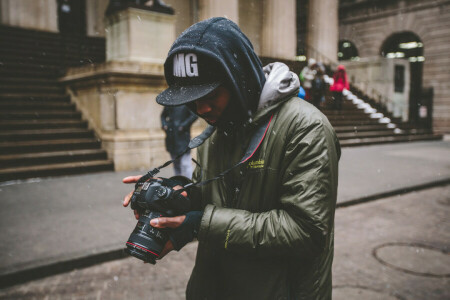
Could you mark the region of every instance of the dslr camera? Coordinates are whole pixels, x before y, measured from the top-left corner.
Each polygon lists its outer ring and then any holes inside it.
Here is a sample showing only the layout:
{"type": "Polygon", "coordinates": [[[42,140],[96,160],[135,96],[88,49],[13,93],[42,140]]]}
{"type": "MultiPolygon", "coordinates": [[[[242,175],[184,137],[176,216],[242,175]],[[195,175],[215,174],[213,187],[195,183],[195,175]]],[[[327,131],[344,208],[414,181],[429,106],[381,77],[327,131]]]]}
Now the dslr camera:
{"type": "Polygon", "coordinates": [[[187,178],[182,177],[176,179],[173,177],[172,179],[158,178],[159,179],[152,178],[144,182],[137,181],[135,189],[131,198],[131,209],[139,211],[139,219],[126,244],[125,252],[135,257],[151,264],[155,264],[169,238],[169,231],[172,229],[161,229],[155,228],[150,225],[150,220],[159,217],[172,217],[182,215],[188,212],[196,209],[196,205],[187,197],[180,194],[186,189],[174,190],[173,187],[177,185],[182,185],[188,182],[187,178]]]}

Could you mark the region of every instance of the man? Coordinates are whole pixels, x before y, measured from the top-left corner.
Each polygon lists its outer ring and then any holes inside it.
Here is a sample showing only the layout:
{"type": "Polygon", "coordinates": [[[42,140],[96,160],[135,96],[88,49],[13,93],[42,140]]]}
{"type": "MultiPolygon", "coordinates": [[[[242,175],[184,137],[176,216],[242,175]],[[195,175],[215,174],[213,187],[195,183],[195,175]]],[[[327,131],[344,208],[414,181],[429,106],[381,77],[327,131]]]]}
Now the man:
{"type": "MultiPolygon", "coordinates": [[[[162,129],[166,132],[166,137],[165,141],[166,149],[170,154],[172,159],[174,159],[185,150],[189,143],[190,139],[190,129],[192,124],[198,117],[190,111],[186,106],[182,105],[183,106],[169,107],[164,107],[161,118],[162,129]]],[[[190,151],[185,153],[178,159],[173,162],[174,171],[175,175],[180,175],[191,178],[192,174],[192,167],[190,151]]]]}
{"type": "MultiPolygon", "coordinates": [[[[203,210],[172,218],[159,218],[151,220],[151,226],[159,228],[172,228],[171,240],[167,243],[163,255],[173,249],[180,249],[186,241],[180,242],[180,233],[185,233],[189,240],[196,235],[199,241],[195,265],[186,290],[186,299],[331,299],[331,268],[333,256],[334,216],[337,190],[338,162],[340,151],[339,143],[330,123],[315,107],[295,97],[299,90],[299,78],[283,64],[275,63],[263,68],[249,40],[233,22],[223,18],[214,18],[195,24],[180,35],[171,48],[165,64],[165,74],[169,88],[157,97],[157,102],[166,106],[186,105],[217,129],[198,149],[199,167],[194,171],[193,182],[216,179],[189,191],[189,197],[201,200],[203,210]],[[216,176],[227,170],[224,175],[216,176]],[[233,168],[240,161],[244,162],[233,168]]],[[[125,183],[135,182],[139,177],[124,178],[125,183]]],[[[129,201],[128,195],[123,202],[126,207],[129,201]]]]}
{"type": "Polygon", "coordinates": [[[300,73],[300,79],[303,84],[303,86],[305,90],[305,96],[304,100],[311,101],[312,97],[311,92],[313,81],[316,75],[316,60],[312,58],[309,58],[307,66],[304,67],[300,73]]]}

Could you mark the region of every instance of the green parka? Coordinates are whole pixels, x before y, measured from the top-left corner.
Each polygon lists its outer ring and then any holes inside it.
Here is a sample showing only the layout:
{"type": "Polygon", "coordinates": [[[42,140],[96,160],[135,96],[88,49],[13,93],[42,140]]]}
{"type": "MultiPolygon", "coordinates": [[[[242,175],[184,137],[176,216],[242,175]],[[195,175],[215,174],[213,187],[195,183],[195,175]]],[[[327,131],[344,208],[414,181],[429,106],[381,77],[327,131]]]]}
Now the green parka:
{"type": "Polygon", "coordinates": [[[332,127],[325,116],[313,106],[294,95],[298,92],[298,77],[283,64],[275,63],[264,68],[266,79],[259,105],[252,122],[231,135],[216,131],[198,150],[197,156],[200,165],[194,173],[194,182],[212,178],[237,163],[243,156],[250,138],[261,123],[272,117],[266,136],[256,152],[246,164],[234,169],[223,178],[198,188],[204,207],[204,212],[198,237],[199,243],[195,265],[187,289],[187,299],[331,299],[332,281],[331,271],[333,256],[334,219],[338,180],[338,162],[340,155],[339,142],[332,127]]]}

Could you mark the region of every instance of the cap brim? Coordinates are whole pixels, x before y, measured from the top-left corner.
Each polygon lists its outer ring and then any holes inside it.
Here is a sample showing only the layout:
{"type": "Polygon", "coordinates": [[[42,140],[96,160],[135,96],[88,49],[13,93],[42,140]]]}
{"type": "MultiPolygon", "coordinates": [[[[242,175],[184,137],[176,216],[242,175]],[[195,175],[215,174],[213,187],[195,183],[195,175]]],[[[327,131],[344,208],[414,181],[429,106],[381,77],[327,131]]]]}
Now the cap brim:
{"type": "Polygon", "coordinates": [[[168,106],[177,106],[185,104],[199,99],[205,96],[217,88],[220,84],[220,82],[212,82],[214,83],[209,83],[194,85],[181,86],[176,84],[171,86],[165,90],[156,97],[156,102],[161,105],[168,106]]]}

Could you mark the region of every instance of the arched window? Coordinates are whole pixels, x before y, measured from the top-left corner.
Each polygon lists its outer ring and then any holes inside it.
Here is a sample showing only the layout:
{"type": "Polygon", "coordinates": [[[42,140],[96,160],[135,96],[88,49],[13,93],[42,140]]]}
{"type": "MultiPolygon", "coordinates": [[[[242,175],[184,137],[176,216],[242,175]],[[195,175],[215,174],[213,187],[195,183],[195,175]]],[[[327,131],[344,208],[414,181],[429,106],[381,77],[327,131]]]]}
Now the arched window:
{"type": "Polygon", "coordinates": [[[359,60],[359,58],[358,51],[356,47],[351,41],[345,40],[340,40],[338,46],[338,60],[359,60]]]}
{"type": "Polygon", "coordinates": [[[423,55],[423,44],[419,37],[415,34],[411,32],[399,32],[401,33],[396,33],[387,38],[383,44],[381,50],[381,55],[387,58],[400,58],[407,59],[413,63],[422,63],[425,59],[423,55]]]}

